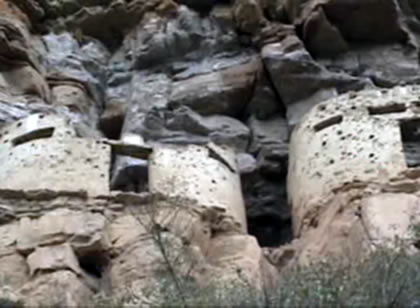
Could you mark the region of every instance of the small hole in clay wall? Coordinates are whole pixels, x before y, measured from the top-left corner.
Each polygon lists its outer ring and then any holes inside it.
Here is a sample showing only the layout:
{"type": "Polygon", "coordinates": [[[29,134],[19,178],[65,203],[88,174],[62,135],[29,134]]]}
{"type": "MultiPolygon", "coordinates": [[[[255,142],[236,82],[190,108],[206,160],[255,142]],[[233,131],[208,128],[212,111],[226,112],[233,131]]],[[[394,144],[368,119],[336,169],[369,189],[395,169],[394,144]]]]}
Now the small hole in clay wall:
{"type": "Polygon", "coordinates": [[[331,126],[341,123],[343,121],[343,117],[342,115],[338,115],[324,120],[318,123],[313,127],[316,132],[318,132],[331,126]]]}
{"type": "Polygon", "coordinates": [[[404,104],[400,104],[394,103],[396,104],[392,104],[384,106],[380,106],[368,107],[369,116],[370,115],[380,115],[394,113],[399,113],[404,112],[406,111],[406,107],[404,104]]]}
{"type": "Polygon", "coordinates": [[[46,127],[48,128],[44,128],[31,131],[25,134],[19,136],[13,139],[12,142],[13,146],[17,146],[25,143],[39,139],[43,139],[52,137],[55,129],[52,127],[46,127]]]}

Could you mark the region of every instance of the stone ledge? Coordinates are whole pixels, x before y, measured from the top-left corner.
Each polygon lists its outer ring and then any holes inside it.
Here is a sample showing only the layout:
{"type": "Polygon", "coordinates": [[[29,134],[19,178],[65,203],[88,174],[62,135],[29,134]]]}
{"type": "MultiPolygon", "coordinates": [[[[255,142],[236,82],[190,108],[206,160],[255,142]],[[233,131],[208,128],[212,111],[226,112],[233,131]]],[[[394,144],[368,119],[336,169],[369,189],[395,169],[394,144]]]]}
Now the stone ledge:
{"type": "Polygon", "coordinates": [[[128,156],[141,159],[148,159],[149,156],[152,152],[153,151],[151,147],[146,145],[142,145],[132,144],[120,141],[114,140],[104,139],[103,142],[104,143],[110,146],[111,146],[113,152],[118,155],[128,156]]]}

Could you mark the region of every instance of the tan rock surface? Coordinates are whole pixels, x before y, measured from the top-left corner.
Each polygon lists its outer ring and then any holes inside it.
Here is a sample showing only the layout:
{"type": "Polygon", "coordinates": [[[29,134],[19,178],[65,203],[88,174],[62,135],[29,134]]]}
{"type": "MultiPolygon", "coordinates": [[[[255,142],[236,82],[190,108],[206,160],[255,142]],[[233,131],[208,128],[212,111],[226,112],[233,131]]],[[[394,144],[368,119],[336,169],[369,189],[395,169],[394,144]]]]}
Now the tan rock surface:
{"type": "Polygon", "coordinates": [[[42,246],[60,244],[68,241],[76,251],[81,252],[96,249],[100,250],[107,248],[108,242],[106,236],[102,233],[105,226],[105,217],[100,214],[74,211],[66,209],[57,209],[50,212],[38,219],[22,218],[20,222],[17,240],[17,250],[24,252],[31,251],[37,247],[42,246]]]}
{"type": "Polygon", "coordinates": [[[113,294],[134,290],[144,304],[158,303],[144,294],[144,286],[156,292],[173,270],[204,287],[210,283],[244,283],[260,290],[274,285],[278,274],[272,263],[280,269],[298,262],[303,264],[337,255],[355,259],[398,236],[415,251],[410,223],[418,223],[420,187],[420,105],[419,44],[420,10],[415,1],[369,0],[278,0],[194,1],[188,0],[90,1],[0,0],[0,283],[0,295],[7,293],[14,298],[23,297],[30,307],[58,301],[65,306],[83,306],[85,299],[102,292],[113,294]]]}
{"type": "Polygon", "coordinates": [[[73,271],[76,275],[81,275],[82,270],[80,269],[79,264],[77,258],[69,244],[65,244],[61,245],[57,245],[45,247],[37,247],[33,253],[28,256],[27,260],[29,267],[30,275],[33,276],[40,272],[48,272],[62,270],[68,270],[73,271]]]}
{"type": "Polygon", "coordinates": [[[42,307],[48,304],[54,303],[70,307],[79,307],[88,301],[94,293],[77,277],[77,275],[70,271],[63,270],[38,276],[25,284],[20,290],[20,292],[25,298],[25,303],[30,306],[37,307],[42,307]]]}

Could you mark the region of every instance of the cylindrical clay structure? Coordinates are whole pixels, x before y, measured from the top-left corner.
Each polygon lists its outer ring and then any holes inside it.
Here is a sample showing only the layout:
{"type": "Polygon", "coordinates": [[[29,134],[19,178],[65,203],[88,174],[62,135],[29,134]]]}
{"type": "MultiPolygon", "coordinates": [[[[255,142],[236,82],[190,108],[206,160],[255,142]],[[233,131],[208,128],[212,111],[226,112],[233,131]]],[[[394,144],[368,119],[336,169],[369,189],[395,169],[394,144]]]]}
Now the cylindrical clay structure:
{"type": "Polygon", "coordinates": [[[242,231],[246,232],[247,228],[244,202],[241,189],[240,177],[236,167],[234,151],[211,144],[204,146],[190,145],[186,146],[168,145],[162,145],[156,146],[150,159],[149,170],[149,188],[152,193],[159,193],[171,197],[179,197],[195,201],[200,206],[217,208],[226,211],[226,215],[232,216],[235,221],[240,225],[242,231]]]}
{"type": "Polygon", "coordinates": [[[331,99],[316,106],[307,114],[295,129],[291,139],[288,181],[288,191],[289,201],[293,207],[294,229],[297,234],[304,219],[312,215],[317,205],[323,200],[348,183],[365,182],[390,179],[408,168],[405,138],[409,138],[410,132],[414,126],[420,127],[418,120],[420,117],[419,108],[420,87],[399,87],[389,90],[367,90],[356,93],[350,93],[331,99]]]}

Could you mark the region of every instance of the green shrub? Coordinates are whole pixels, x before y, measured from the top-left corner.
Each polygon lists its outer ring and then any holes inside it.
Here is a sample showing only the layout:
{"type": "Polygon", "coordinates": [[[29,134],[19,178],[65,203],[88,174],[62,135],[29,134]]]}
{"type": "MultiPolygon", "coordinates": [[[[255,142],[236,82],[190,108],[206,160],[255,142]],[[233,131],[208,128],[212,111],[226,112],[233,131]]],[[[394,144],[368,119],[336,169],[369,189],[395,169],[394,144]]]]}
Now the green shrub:
{"type": "MultiPolygon", "coordinates": [[[[212,285],[206,288],[200,288],[190,279],[179,278],[176,286],[170,272],[162,273],[158,276],[158,287],[152,287],[160,299],[151,306],[166,307],[282,307],[405,307],[420,307],[420,254],[407,254],[402,248],[399,252],[386,248],[378,248],[370,257],[357,263],[352,263],[337,259],[331,259],[308,266],[296,266],[282,272],[278,284],[275,288],[258,291],[248,286],[238,277],[238,281],[233,283],[212,285]],[[178,293],[182,287],[182,296],[178,293]]],[[[144,303],[124,305],[124,303],[134,303],[128,295],[126,298],[103,298],[95,303],[94,307],[145,307],[144,303]]]]}
{"type": "Polygon", "coordinates": [[[0,298],[0,308],[23,308],[24,306],[23,302],[19,301],[16,301],[18,302],[5,298],[0,298]]]}
{"type": "Polygon", "coordinates": [[[183,293],[187,295],[184,303],[180,301],[176,293],[166,286],[166,295],[160,307],[207,307],[211,306],[228,307],[353,307],[357,306],[372,307],[420,307],[420,255],[407,255],[404,251],[396,252],[383,248],[373,253],[368,259],[357,264],[353,264],[334,259],[304,267],[298,266],[282,272],[278,286],[272,290],[256,291],[239,284],[228,287],[213,287],[202,289],[192,286],[183,293]]]}

